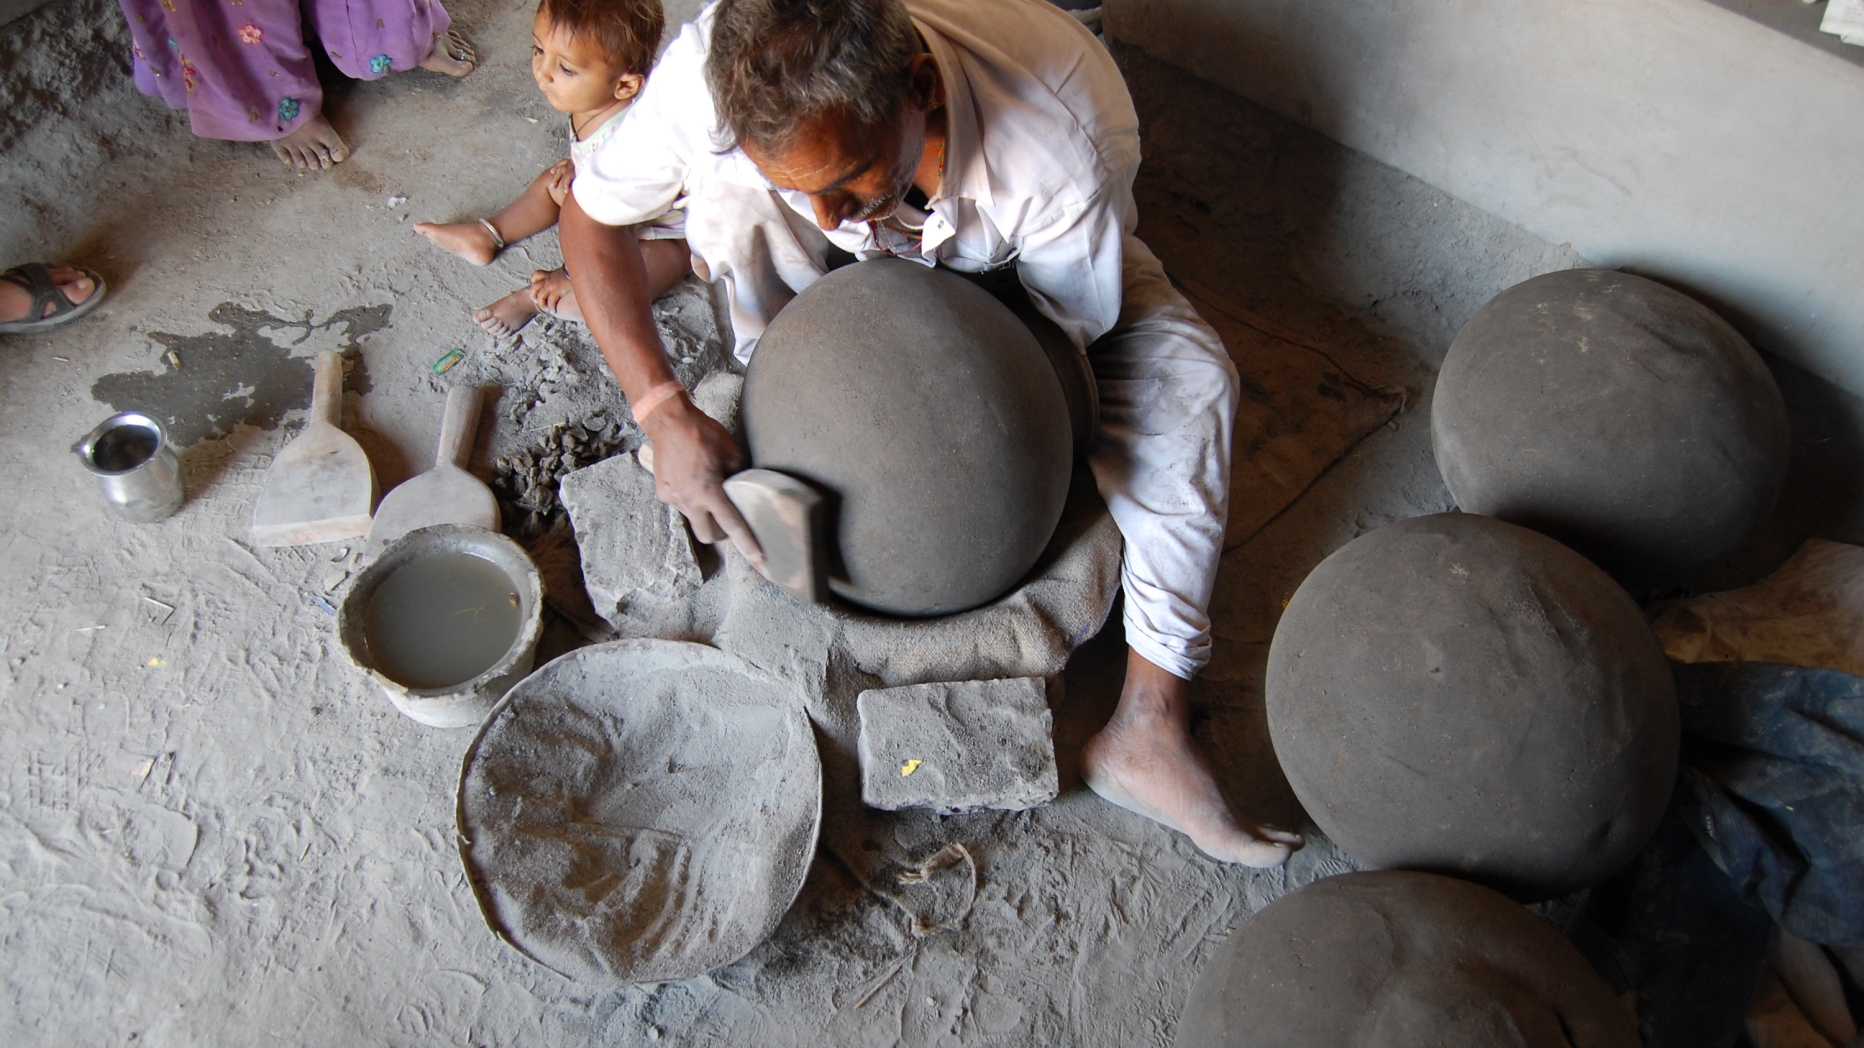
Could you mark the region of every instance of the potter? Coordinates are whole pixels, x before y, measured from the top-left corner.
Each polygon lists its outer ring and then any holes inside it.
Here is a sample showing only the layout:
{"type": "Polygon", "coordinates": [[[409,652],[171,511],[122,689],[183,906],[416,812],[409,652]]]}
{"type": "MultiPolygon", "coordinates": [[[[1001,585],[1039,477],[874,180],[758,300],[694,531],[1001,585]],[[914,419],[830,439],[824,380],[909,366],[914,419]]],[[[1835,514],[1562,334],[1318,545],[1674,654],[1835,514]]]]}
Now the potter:
{"type": "Polygon", "coordinates": [[[1187,729],[1190,682],[1210,659],[1209,605],[1223,539],[1236,375],[1223,347],[1137,237],[1132,183],[1140,160],[1136,111],[1110,55],[1072,16],[1038,0],[983,5],[949,0],[719,0],[687,27],[664,55],[630,119],[579,174],[559,220],[566,265],[576,274],[588,324],[655,449],[657,491],[706,542],[730,538],[754,561],[762,552],[721,488],[724,478],[746,464],[742,449],[678,389],[652,319],[640,250],[624,228],[655,217],[684,196],[696,272],[722,287],[742,361],[788,301],[829,271],[832,257],[895,258],[972,273],[1012,268],[1032,301],[1085,357],[1100,385],[1100,418],[1087,461],[1126,543],[1123,581],[1128,667],[1119,709],[1084,751],[1085,778],[1102,797],[1186,833],[1211,857],[1266,867],[1283,863],[1300,838],[1257,825],[1230,809],[1187,729]]]}

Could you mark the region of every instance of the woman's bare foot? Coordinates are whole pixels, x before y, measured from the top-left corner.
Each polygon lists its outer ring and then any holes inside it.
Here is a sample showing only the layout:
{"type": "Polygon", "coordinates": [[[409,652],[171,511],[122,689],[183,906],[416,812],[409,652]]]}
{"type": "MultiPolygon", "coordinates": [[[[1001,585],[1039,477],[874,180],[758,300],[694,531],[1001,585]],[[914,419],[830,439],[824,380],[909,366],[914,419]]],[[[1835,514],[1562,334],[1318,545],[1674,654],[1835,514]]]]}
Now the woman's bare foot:
{"type": "Polygon", "coordinates": [[[533,319],[539,311],[533,301],[530,287],[526,287],[513,292],[493,303],[474,312],[474,319],[490,334],[498,339],[513,336],[533,319]]]}
{"type": "Polygon", "coordinates": [[[480,266],[489,264],[497,255],[500,246],[482,222],[442,223],[421,222],[414,225],[412,230],[424,236],[437,246],[480,266]]]}
{"type": "MultiPolygon", "coordinates": [[[[49,271],[50,278],[57,286],[60,292],[72,306],[82,305],[96,290],[95,282],[79,270],[68,266],[50,266],[49,271]]],[[[33,298],[31,290],[9,280],[0,280],[0,323],[12,323],[29,319],[33,298]]],[[[58,308],[55,302],[47,301],[40,317],[52,315],[58,308]]]]}
{"type": "Polygon", "coordinates": [[[539,310],[548,312],[561,319],[568,319],[580,322],[584,319],[575,298],[569,276],[564,269],[559,268],[551,271],[534,271],[529,291],[532,301],[539,310]]]}
{"type": "Polygon", "coordinates": [[[283,163],[305,169],[328,169],[350,157],[350,149],[321,113],[316,113],[306,120],[294,131],[282,138],[270,142],[275,154],[283,163]]]}
{"type": "Polygon", "coordinates": [[[1282,865],[1304,843],[1299,835],[1239,823],[1219,790],[1205,757],[1195,746],[1188,731],[1189,682],[1169,673],[1129,649],[1128,669],[1119,706],[1106,727],[1087,742],[1083,755],[1084,776],[1090,788],[1104,799],[1185,834],[1206,854],[1220,861],[1265,868],[1282,865]]]}
{"type": "Polygon", "coordinates": [[[436,40],[433,50],[418,63],[420,68],[458,78],[466,76],[476,67],[476,51],[457,31],[449,29],[442,37],[436,40]]]}

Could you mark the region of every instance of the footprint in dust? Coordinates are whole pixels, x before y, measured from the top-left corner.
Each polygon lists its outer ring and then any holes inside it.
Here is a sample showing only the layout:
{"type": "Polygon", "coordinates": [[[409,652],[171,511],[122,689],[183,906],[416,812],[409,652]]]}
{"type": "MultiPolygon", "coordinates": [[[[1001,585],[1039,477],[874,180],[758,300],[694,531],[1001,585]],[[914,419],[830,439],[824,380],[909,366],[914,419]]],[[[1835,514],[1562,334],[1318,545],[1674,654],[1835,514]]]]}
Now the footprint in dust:
{"type": "MultiPolygon", "coordinates": [[[[92,384],[91,396],[118,411],[138,410],[161,419],[175,445],[184,448],[206,438],[228,434],[238,422],[265,429],[275,428],[286,413],[310,406],[314,362],[308,349],[358,350],[361,337],[388,327],[393,306],[389,304],[344,308],[315,323],[309,310],[299,319],[287,319],[224,302],[210,311],[207,319],[230,330],[191,335],[152,332],[149,336],[164,347],[160,371],[107,374],[92,384]]],[[[367,393],[366,376],[356,375],[347,388],[367,393]]]]}

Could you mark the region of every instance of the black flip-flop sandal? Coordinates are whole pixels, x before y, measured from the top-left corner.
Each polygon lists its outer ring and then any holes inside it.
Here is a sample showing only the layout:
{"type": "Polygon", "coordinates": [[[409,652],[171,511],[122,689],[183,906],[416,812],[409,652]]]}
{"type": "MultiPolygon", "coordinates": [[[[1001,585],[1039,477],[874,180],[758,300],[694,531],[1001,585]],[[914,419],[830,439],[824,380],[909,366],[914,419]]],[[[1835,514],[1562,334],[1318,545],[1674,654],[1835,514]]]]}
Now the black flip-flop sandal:
{"type": "Polygon", "coordinates": [[[22,320],[0,323],[0,334],[27,334],[50,329],[76,320],[95,308],[104,299],[107,288],[101,276],[86,267],[72,267],[93,281],[94,290],[83,302],[74,304],[67,298],[51,275],[51,267],[41,263],[29,263],[0,272],[0,279],[25,289],[33,296],[28,315],[22,320]],[[46,313],[47,306],[52,306],[52,313],[46,313]]]}

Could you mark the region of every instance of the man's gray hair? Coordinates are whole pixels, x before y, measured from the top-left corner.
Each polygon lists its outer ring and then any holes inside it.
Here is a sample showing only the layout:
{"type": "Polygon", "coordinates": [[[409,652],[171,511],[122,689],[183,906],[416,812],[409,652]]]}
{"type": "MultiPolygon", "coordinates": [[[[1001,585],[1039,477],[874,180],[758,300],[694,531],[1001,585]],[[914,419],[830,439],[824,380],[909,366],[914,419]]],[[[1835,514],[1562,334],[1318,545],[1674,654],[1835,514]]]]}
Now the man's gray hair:
{"type": "Polygon", "coordinates": [[[922,47],[902,0],[721,0],[716,11],[706,72],[720,118],[719,134],[769,154],[781,154],[794,144],[800,124],[830,114],[849,120],[854,129],[869,130],[887,126],[899,117],[908,88],[907,64],[922,47]]]}

